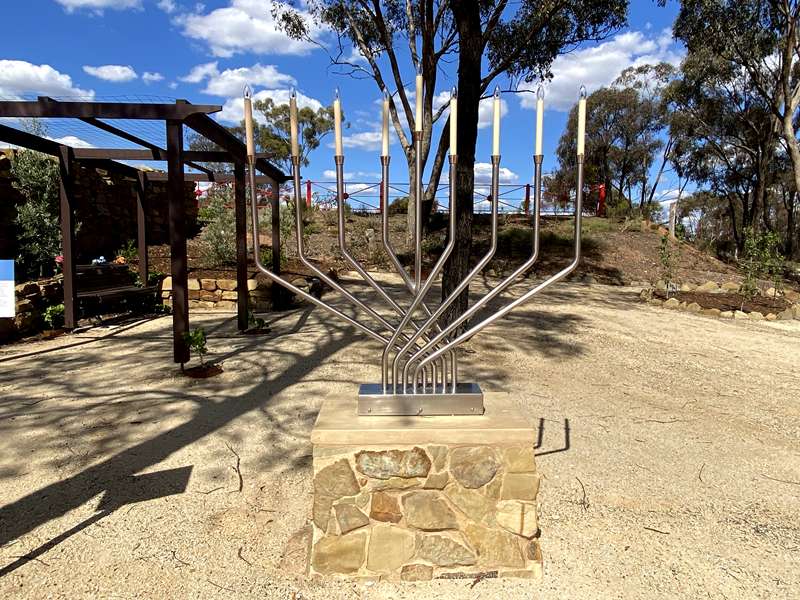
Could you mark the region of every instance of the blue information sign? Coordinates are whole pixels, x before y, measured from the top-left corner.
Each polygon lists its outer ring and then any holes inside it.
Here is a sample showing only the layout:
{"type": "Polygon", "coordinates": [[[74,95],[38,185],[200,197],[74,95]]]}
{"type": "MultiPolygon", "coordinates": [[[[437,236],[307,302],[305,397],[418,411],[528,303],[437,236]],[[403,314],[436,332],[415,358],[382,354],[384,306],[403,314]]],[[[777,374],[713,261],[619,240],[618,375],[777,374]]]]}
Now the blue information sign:
{"type": "Polygon", "coordinates": [[[14,273],[14,260],[0,260],[0,318],[13,318],[15,315],[15,296],[14,273]]]}

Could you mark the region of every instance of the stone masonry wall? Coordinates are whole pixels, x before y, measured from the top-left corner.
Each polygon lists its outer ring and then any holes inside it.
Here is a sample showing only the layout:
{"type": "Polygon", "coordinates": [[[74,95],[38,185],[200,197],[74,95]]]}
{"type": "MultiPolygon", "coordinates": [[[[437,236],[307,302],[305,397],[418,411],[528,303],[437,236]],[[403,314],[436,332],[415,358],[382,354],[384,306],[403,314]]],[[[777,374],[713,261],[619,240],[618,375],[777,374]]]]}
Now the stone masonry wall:
{"type": "Polygon", "coordinates": [[[501,576],[540,578],[542,562],[536,504],[540,478],[536,468],[532,446],[460,446],[426,445],[358,448],[349,446],[314,446],[313,543],[310,562],[311,573],[328,576],[398,579],[407,581],[472,576],[482,573],[501,576]]]}

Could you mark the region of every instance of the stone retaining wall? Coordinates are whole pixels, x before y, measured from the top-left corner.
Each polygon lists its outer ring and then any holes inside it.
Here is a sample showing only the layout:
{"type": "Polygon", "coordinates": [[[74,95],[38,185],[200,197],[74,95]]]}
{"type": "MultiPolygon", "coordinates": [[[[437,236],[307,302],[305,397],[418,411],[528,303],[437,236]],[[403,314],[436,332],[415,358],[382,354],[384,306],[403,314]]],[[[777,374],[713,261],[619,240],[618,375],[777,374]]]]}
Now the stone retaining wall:
{"type": "Polygon", "coordinates": [[[16,318],[0,318],[0,341],[20,336],[29,335],[39,332],[44,328],[43,315],[46,309],[51,306],[63,303],[63,287],[61,275],[51,279],[34,282],[21,283],[15,287],[16,303],[16,318]]]}
{"type": "MultiPolygon", "coordinates": [[[[232,279],[188,278],[189,308],[236,312],[239,291],[237,281],[232,279]]],[[[273,284],[268,281],[253,279],[247,279],[247,286],[251,311],[267,311],[273,309],[273,284]]],[[[317,290],[316,280],[309,282],[304,278],[297,277],[290,282],[297,287],[313,294],[321,294],[321,290],[317,290]]],[[[172,306],[172,277],[167,277],[162,281],[161,292],[162,303],[172,306]]],[[[283,295],[289,293],[282,290],[283,295]]]]}
{"type": "Polygon", "coordinates": [[[536,503],[540,477],[536,468],[532,446],[461,446],[426,445],[382,447],[314,446],[313,546],[311,550],[310,569],[313,574],[412,581],[436,578],[474,577],[482,573],[504,577],[540,578],[542,564],[536,503]]]}

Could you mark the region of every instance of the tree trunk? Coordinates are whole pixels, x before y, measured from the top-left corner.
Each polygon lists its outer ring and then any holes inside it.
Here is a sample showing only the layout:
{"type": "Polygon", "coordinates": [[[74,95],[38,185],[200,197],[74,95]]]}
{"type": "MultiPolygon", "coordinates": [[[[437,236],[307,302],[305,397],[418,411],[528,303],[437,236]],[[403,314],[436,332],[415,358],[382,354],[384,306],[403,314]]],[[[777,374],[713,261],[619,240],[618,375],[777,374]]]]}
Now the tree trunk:
{"type": "MultiPolygon", "coordinates": [[[[444,270],[442,288],[443,299],[448,297],[469,272],[472,243],[472,232],[475,154],[479,107],[481,92],[481,61],[484,45],[480,18],[479,3],[469,0],[452,1],[452,10],[459,30],[458,103],[458,160],[456,172],[456,233],[455,246],[444,270]]],[[[468,287],[443,316],[443,322],[450,323],[468,308],[468,287]]]]}

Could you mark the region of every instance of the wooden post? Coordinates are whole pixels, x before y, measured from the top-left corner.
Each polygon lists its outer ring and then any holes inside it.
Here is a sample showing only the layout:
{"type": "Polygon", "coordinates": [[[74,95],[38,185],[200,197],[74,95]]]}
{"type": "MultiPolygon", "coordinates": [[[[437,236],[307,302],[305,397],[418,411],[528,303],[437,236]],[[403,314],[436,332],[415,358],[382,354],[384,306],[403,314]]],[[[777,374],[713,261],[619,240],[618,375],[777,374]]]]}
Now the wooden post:
{"type": "Polygon", "coordinates": [[[526,183],[525,188],[525,196],[523,206],[525,215],[528,216],[530,215],[530,199],[531,185],[526,183]]]}
{"type": "Polygon", "coordinates": [[[185,197],[183,163],[182,159],[183,147],[183,126],[180,120],[167,120],[166,127],[168,161],[168,204],[171,258],[172,292],[173,335],[174,360],[177,363],[188,362],[190,356],[188,347],[183,335],[189,331],[188,296],[188,273],[185,219],[185,197]]]}
{"type": "Polygon", "coordinates": [[[148,253],[146,235],[146,212],[147,208],[146,185],[146,176],[144,172],[139,171],[135,185],[137,205],[137,237],[138,247],[139,277],[143,286],[148,286],[148,274],[149,270],[148,259],[148,253]]]}
{"type": "MultiPolygon", "coordinates": [[[[235,179],[234,190],[237,271],[237,321],[239,330],[244,332],[248,327],[248,295],[247,281],[248,277],[247,264],[247,228],[246,211],[247,205],[246,198],[245,167],[244,163],[236,162],[234,166],[234,175],[235,179]]],[[[258,249],[258,240],[254,240],[254,248],[258,249]]]]}
{"type": "Polygon", "coordinates": [[[272,229],[271,236],[272,242],[272,271],[279,275],[281,271],[281,252],[280,219],[280,191],[278,182],[274,180],[270,184],[272,193],[270,197],[272,229]]]}
{"type": "Polygon", "coordinates": [[[60,215],[61,219],[63,288],[64,296],[64,328],[69,329],[75,328],[77,323],[77,292],[75,282],[76,267],[74,251],[74,198],[73,171],[71,162],[71,149],[66,146],[60,146],[59,158],[60,176],[60,215]]]}

